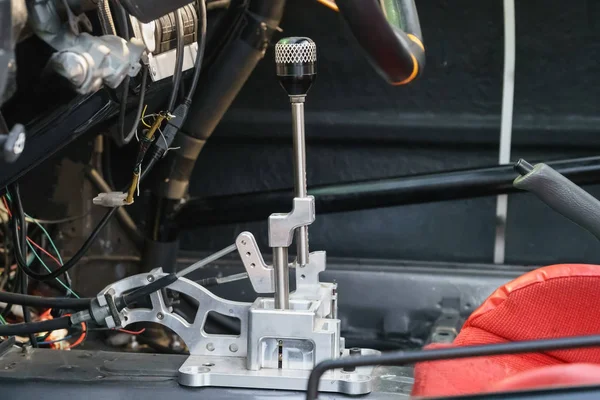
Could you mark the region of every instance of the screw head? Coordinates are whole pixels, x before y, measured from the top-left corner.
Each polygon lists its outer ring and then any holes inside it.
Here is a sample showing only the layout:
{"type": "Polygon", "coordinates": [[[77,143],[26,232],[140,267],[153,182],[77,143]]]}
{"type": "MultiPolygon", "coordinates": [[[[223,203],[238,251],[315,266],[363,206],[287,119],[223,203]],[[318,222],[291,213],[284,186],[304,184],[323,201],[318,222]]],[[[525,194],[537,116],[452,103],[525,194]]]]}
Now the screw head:
{"type": "Polygon", "coordinates": [[[156,317],[158,318],[156,319],[163,320],[164,318],[164,317],[163,313],[159,312],[160,313],[157,313],[156,317]]]}
{"type": "Polygon", "coordinates": [[[229,349],[230,351],[235,353],[236,352],[240,349],[239,348],[237,344],[233,343],[234,344],[230,344],[229,349]]]}
{"type": "Polygon", "coordinates": [[[215,350],[215,347],[213,343],[208,343],[206,346],[207,350],[212,352],[213,351],[215,350]]]}
{"type": "Polygon", "coordinates": [[[147,278],[148,282],[153,282],[155,280],[154,276],[150,275],[148,275],[147,278]]]}

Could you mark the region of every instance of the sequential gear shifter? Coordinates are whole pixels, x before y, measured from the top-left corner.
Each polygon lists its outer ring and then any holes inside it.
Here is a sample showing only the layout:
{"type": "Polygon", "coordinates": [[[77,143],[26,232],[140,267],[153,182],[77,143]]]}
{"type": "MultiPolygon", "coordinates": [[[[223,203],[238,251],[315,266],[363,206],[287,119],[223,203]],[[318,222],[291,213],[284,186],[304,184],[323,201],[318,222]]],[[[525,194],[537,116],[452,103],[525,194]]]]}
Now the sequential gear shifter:
{"type": "Polygon", "coordinates": [[[314,220],[314,198],[307,195],[304,107],[306,95],[316,77],[316,64],[317,56],[316,45],[311,39],[303,37],[282,38],[275,46],[275,53],[276,71],[281,85],[287,92],[291,103],[293,124],[294,170],[295,197],[293,211],[288,214],[274,214],[269,219],[269,244],[273,249],[273,261],[275,273],[275,308],[280,309],[289,309],[288,254],[288,248],[291,243],[289,232],[295,229],[297,248],[297,265],[302,268],[309,263],[308,227],[314,220]]]}
{"type": "MultiPolygon", "coordinates": [[[[309,38],[288,38],[280,41],[276,47],[277,75],[290,97],[292,107],[296,190],[291,213],[269,216],[269,244],[274,253],[273,266],[267,265],[251,232],[241,232],[233,245],[175,274],[167,274],[160,269],[126,278],[110,285],[97,295],[89,310],[72,315],[72,323],[93,319],[98,324],[112,328],[147,321],[164,325],[180,336],[189,349],[190,356],[179,369],[178,383],[191,387],[213,386],[289,390],[305,390],[310,371],[320,362],[350,354],[341,335],[341,322],[338,316],[338,291],[336,283],[321,282],[318,275],[326,269],[326,255],[324,251],[309,252],[306,227],[315,220],[315,199],[306,192],[306,176],[303,108],[305,96],[315,78],[316,46],[309,38]],[[218,297],[200,284],[185,278],[186,274],[236,249],[241,259],[254,290],[258,294],[275,294],[274,298],[260,296],[252,303],[238,302],[218,297]],[[239,319],[239,334],[217,335],[207,333],[204,328],[209,312],[239,319]],[[191,322],[172,311],[167,298],[174,291],[196,300],[200,307],[191,322]],[[293,242],[295,232],[299,248],[297,261],[289,265],[288,248],[293,242]],[[135,293],[150,297],[151,308],[137,306],[135,293]],[[289,266],[295,268],[296,291],[289,293],[289,266]],[[131,296],[132,301],[117,301],[131,296]],[[169,290],[157,290],[158,286],[169,290]]],[[[359,395],[371,392],[374,367],[362,367],[352,371],[337,370],[326,373],[320,385],[322,391],[359,395]]],[[[352,353],[375,354],[375,350],[353,349],[352,353]]]]}

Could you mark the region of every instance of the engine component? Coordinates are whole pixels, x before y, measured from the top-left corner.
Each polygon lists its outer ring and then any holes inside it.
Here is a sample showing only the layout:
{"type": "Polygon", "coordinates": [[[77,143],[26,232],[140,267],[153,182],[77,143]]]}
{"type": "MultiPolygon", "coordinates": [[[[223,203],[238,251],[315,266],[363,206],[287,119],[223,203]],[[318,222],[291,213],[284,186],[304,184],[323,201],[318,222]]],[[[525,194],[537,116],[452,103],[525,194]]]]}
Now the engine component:
{"type": "Polygon", "coordinates": [[[82,19],[74,15],[67,5],[70,23],[68,28],[63,26],[54,1],[50,0],[28,2],[31,26],[38,36],[58,51],[51,57],[49,64],[55,71],[69,80],[77,92],[85,94],[97,91],[103,83],[112,88],[118,87],[126,76],[135,76],[141,67],[139,60],[144,49],[142,42],[137,37],[128,42],[121,38],[111,35],[96,37],[86,33],[78,33],[79,25],[82,19]]]}
{"type": "Polygon", "coordinates": [[[147,23],[157,19],[182,7],[185,5],[193,2],[193,0],[171,0],[167,1],[163,0],[121,0],[121,3],[130,14],[143,23],[147,23]]]}
{"type": "Polygon", "coordinates": [[[19,35],[27,20],[27,11],[24,0],[0,0],[0,106],[16,92],[16,64],[14,52],[14,47],[19,35]]]}
{"type": "MultiPolygon", "coordinates": [[[[130,17],[135,37],[141,39],[145,44],[149,52],[148,61],[150,71],[150,75],[153,81],[158,81],[173,76],[175,68],[176,58],[176,48],[177,36],[176,32],[175,13],[170,13],[148,23],[142,23],[132,15],[130,17]]],[[[183,22],[184,34],[183,38],[184,46],[183,71],[191,69],[194,65],[198,50],[198,14],[194,5],[190,4],[180,9],[183,22]]]]}

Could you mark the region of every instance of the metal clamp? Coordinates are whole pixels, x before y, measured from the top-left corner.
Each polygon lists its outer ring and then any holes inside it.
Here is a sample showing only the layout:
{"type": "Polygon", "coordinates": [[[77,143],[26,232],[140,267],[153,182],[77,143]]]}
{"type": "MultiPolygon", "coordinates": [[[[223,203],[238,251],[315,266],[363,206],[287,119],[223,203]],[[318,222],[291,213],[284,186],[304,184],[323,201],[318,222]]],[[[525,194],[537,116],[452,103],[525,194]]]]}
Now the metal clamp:
{"type": "Polygon", "coordinates": [[[243,232],[236,238],[236,245],[241,259],[248,274],[249,278],[256,293],[273,293],[275,289],[274,276],[274,269],[266,264],[261,254],[255,239],[253,235],[249,232],[243,232]]]}
{"type": "Polygon", "coordinates": [[[301,198],[297,197],[293,199],[293,210],[287,214],[273,214],[269,217],[268,226],[269,246],[273,248],[276,247],[288,247],[292,244],[294,231],[296,228],[309,225],[313,223],[315,219],[315,200],[313,196],[309,196],[301,198]]]}

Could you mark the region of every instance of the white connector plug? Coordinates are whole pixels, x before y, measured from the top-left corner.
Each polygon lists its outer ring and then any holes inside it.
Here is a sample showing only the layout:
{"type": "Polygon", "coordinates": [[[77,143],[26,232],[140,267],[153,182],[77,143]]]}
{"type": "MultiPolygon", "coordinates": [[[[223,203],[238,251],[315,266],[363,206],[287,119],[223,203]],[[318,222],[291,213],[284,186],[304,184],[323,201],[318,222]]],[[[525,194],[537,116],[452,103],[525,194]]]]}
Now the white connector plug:
{"type": "Polygon", "coordinates": [[[93,204],[102,206],[107,207],[116,207],[120,206],[127,205],[126,201],[127,193],[119,192],[111,192],[107,193],[99,193],[93,200],[93,204]]]}

